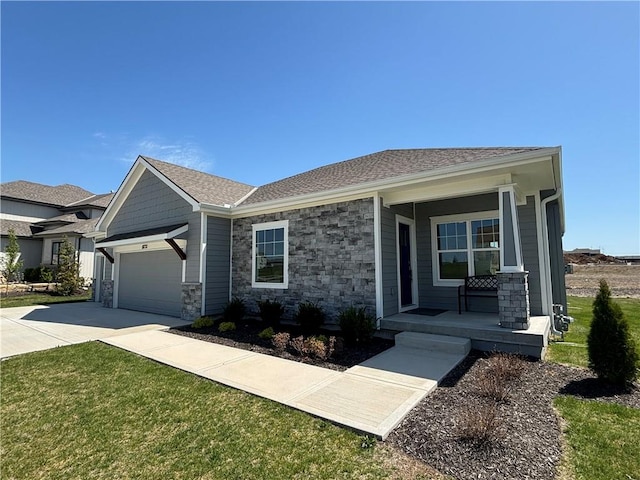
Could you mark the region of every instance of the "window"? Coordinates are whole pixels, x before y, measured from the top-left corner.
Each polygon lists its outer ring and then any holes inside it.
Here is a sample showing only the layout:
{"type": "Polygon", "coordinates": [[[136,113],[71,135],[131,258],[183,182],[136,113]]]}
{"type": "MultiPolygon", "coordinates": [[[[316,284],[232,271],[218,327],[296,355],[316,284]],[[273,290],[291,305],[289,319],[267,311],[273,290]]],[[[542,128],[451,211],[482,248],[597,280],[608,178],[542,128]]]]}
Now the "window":
{"type": "Polygon", "coordinates": [[[52,246],[51,265],[55,265],[59,264],[59,258],[61,247],[63,242],[52,242],[52,246]]]}
{"type": "Polygon", "coordinates": [[[252,287],[257,288],[280,288],[284,289],[288,287],[288,221],[281,221],[252,225],[253,238],[252,259],[252,287]]]}
{"type": "Polygon", "coordinates": [[[437,217],[431,219],[432,225],[432,240],[434,259],[434,285],[459,285],[465,276],[477,275],[494,274],[499,270],[500,262],[500,233],[499,220],[497,212],[462,216],[437,217]]]}

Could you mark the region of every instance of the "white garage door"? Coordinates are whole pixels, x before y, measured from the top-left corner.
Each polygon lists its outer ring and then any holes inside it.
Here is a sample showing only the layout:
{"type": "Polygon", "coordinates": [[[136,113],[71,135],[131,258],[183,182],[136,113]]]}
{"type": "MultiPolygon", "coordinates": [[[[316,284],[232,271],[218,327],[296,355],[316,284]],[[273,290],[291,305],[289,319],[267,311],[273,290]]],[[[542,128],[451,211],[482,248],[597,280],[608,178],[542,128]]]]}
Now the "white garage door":
{"type": "Polygon", "coordinates": [[[118,307],[128,309],[180,317],[181,313],[181,284],[182,262],[173,250],[164,250],[135,253],[124,253],[120,255],[119,281],[118,292],[118,307]]]}

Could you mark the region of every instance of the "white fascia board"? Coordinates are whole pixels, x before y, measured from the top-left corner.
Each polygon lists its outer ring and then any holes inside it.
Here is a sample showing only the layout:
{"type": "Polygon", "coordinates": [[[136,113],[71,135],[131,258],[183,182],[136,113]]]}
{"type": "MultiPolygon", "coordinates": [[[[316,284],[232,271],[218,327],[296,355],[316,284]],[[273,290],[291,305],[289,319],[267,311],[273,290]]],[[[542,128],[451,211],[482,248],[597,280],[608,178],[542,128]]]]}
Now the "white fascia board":
{"type": "Polygon", "coordinates": [[[200,205],[201,204],[170,180],[163,174],[149,163],[143,157],[139,156],[138,158],[143,165],[151,172],[155,175],[164,183],[188,203],[191,205],[194,212],[199,210],[200,205]]]}
{"type": "Polygon", "coordinates": [[[231,218],[232,207],[228,206],[227,207],[223,206],[216,205],[210,204],[206,204],[202,203],[204,204],[199,204],[198,210],[203,213],[225,218],[231,218]]]}
{"type": "Polygon", "coordinates": [[[188,224],[169,232],[141,237],[137,237],[101,243],[97,245],[99,248],[114,247],[129,245],[134,245],[159,241],[173,238],[188,231],[188,224]]]}
{"type": "Polygon", "coordinates": [[[490,159],[475,163],[471,169],[468,164],[453,166],[435,170],[431,172],[423,172],[369,182],[353,186],[349,186],[327,191],[318,192],[248,205],[242,205],[231,209],[234,217],[239,218],[271,211],[279,211],[289,209],[300,208],[314,204],[334,203],[346,197],[350,199],[373,197],[377,191],[386,189],[403,187],[422,182],[450,178],[454,176],[476,174],[486,172],[498,168],[508,167],[549,160],[559,151],[559,147],[553,147],[490,159]]]}

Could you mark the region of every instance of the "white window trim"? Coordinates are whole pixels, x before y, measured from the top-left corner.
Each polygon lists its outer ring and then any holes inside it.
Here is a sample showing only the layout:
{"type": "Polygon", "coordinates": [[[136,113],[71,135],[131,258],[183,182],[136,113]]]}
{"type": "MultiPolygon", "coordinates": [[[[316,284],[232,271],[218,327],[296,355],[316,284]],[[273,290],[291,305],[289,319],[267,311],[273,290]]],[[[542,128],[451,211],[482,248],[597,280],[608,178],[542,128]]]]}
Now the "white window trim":
{"type": "MultiPolygon", "coordinates": [[[[467,222],[477,220],[484,220],[500,218],[499,211],[487,211],[464,214],[448,215],[444,216],[430,217],[431,231],[432,270],[434,286],[453,287],[465,284],[463,279],[440,279],[440,268],[437,244],[437,224],[443,223],[462,222],[467,222]]],[[[469,237],[471,234],[470,229],[467,229],[468,245],[467,252],[474,251],[471,247],[471,240],[469,237]]],[[[469,264],[473,270],[472,258],[468,258],[469,264]]],[[[500,241],[500,254],[502,254],[502,238],[500,241]]],[[[493,249],[474,249],[477,250],[495,250],[493,249]]],[[[500,225],[500,231],[502,231],[502,225],[500,225]]]]}
{"type": "Polygon", "coordinates": [[[252,225],[252,235],[251,240],[252,244],[251,267],[251,275],[252,288],[288,289],[288,263],[289,251],[288,234],[289,220],[283,220],[281,221],[269,222],[252,225]],[[256,232],[262,230],[276,229],[279,228],[284,228],[284,234],[283,271],[283,283],[276,283],[256,282],[256,232]]]}

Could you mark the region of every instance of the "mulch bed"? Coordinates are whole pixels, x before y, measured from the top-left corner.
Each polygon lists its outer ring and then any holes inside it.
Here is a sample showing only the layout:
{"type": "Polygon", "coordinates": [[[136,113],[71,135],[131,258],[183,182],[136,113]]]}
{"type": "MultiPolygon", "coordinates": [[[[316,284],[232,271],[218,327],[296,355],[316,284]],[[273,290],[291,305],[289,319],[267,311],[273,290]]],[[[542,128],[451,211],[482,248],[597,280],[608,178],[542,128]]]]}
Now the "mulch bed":
{"type": "Polygon", "coordinates": [[[460,438],[459,422],[470,412],[479,411],[488,401],[478,393],[477,385],[488,364],[487,356],[474,352],[445,378],[438,389],[419,404],[389,436],[387,441],[412,456],[418,458],[441,472],[460,480],[473,479],[553,479],[562,454],[560,439],[559,419],[553,408],[553,398],[559,395],[572,395],[582,399],[616,403],[640,409],[640,388],[627,393],[600,382],[586,369],[536,361],[528,362],[521,378],[513,383],[507,400],[497,405],[501,424],[493,441],[481,444],[460,438]]]}
{"type": "MultiPolygon", "coordinates": [[[[189,326],[171,328],[168,332],[232,347],[243,349],[305,363],[337,371],[343,371],[364,361],[394,346],[394,341],[380,338],[373,338],[371,342],[363,345],[345,345],[340,353],[336,353],[333,357],[325,361],[315,358],[303,357],[287,352],[277,352],[273,347],[270,341],[261,339],[258,334],[268,326],[259,320],[250,318],[244,324],[238,324],[236,331],[219,332],[216,326],[194,330],[189,326]]],[[[291,333],[291,339],[301,334],[296,325],[284,324],[273,329],[278,333],[283,332],[291,333]]],[[[336,336],[336,332],[331,330],[324,330],[319,332],[327,337],[336,336]]]]}
{"type": "MultiPolygon", "coordinates": [[[[508,398],[498,404],[500,425],[493,440],[481,444],[460,438],[459,427],[462,418],[470,412],[478,412],[488,401],[479,394],[477,386],[487,369],[489,362],[487,355],[474,351],[447,376],[436,390],[415,407],[386,440],[388,444],[456,479],[553,480],[562,455],[559,419],[553,407],[553,398],[559,395],[571,395],[581,399],[614,403],[640,409],[640,387],[627,392],[600,382],[586,369],[538,361],[527,361],[521,377],[511,383],[508,398]]],[[[250,321],[233,332],[218,333],[217,328],[194,330],[189,327],[171,328],[169,332],[220,344],[303,362],[334,370],[343,371],[393,346],[393,341],[376,338],[368,345],[346,347],[340,356],[324,361],[300,357],[287,352],[278,355],[269,342],[258,338],[257,334],[266,326],[258,321],[250,321]]],[[[276,331],[289,331],[293,336],[300,333],[293,326],[285,325],[276,331]]],[[[336,332],[326,331],[327,336],[336,332]]]]}

